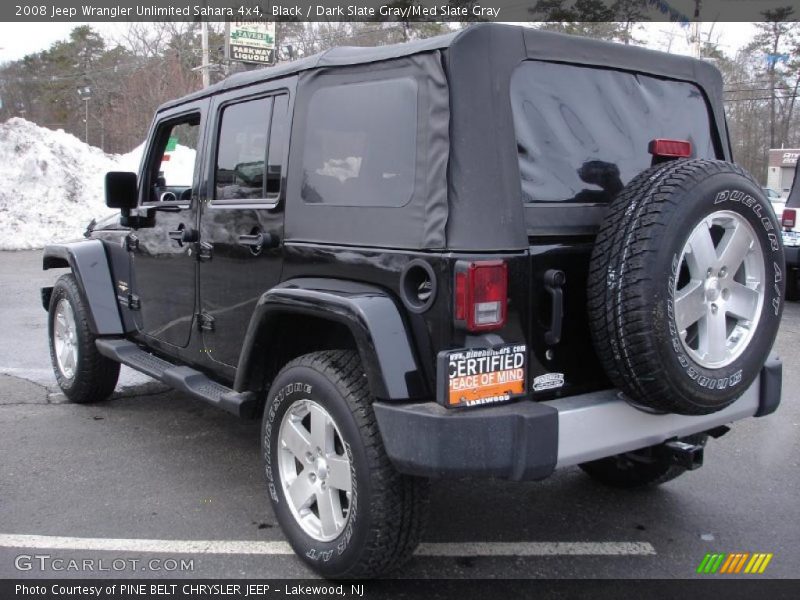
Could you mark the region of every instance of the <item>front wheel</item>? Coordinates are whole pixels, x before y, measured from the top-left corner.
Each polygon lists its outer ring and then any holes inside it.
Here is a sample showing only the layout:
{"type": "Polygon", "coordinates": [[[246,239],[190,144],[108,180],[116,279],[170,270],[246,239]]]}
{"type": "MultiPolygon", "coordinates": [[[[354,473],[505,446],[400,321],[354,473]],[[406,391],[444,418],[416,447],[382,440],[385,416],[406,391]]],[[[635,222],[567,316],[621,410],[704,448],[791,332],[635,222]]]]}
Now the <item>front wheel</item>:
{"type": "Polygon", "coordinates": [[[100,354],[95,345],[96,338],[89,327],[89,309],[84,301],[73,275],[67,274],[59,278],[54,286],[50,301],[48,319],[49,342],[51,359],[57,382],[68,400],[75,403],[88,403],[106,400],[114,390],[119,376],[120,365],[100,354]]]}
{"type": "Polygon", "coordinates": [[[331,578],[375,577],[401,566],[411,555],[421,539],[426,521],[428,504],[428,481],[423,479],[402,475],[395,471],[384,450],[374,414],[367,380],[356,352],[340,350],[311,353],[294,360],[282,369],[272,384],[262,422],[262,451],[268,488],[275,514],[289,542],[300,557],[319,574],[331,578]]]}

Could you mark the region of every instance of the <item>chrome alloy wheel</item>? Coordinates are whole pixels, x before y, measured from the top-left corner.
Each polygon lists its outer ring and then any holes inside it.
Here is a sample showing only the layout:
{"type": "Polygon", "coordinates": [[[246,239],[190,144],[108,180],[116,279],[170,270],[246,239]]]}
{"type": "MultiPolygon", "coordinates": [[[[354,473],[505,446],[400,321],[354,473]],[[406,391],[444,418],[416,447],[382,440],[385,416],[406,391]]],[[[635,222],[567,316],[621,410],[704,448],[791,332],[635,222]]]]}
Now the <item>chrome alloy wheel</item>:
{"type": "Polygon", "coordinates": [[[711,214],[695,227],[689,236],[682,251],[673,290],[675,323],[684,349],[696,363],[705,368],[714,369],[728,365],[738,358],[748,345],[758,325],[764,302],[766,282],[763,251],[751,224],[740,214],[729,211],[718,211],[711,214]]]}
{"type": "Polygon", "coordinates": [[[313,400],[298,400],[288,408],[282,419],[278,436],[278,466],[280,482],[292,514],[299,525],[309,536],[319,541],[330,541],[338,537],[345,528],[350,512],[352,489],[351,463],[341,433],[327,410],[313,400]]]}
{"type": "Polygon", "coordinates": [[[65,379],[70,380],[74,378],[78,357],[78,348],[77,329],[74,314],[71,306],[67,298],[61,298],[56,305],[53,326],[54,347],[57,365],[61,374],[65,379]]]}

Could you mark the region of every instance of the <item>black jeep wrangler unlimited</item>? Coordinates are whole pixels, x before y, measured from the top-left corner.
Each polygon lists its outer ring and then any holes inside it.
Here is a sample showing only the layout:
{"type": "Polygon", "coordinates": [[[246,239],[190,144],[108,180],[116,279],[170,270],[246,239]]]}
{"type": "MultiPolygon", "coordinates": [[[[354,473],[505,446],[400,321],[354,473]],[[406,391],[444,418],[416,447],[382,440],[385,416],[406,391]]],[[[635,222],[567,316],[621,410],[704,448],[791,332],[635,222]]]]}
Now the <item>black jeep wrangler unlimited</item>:
{"type": "Polygon", "coordinates": [[[374,577],[402,564],[420,542],[426,519],[428,477],[545,478],[557,468],[576,465],[601,482],[625,488],[664,482],[700,465],[707,437],[719,437],[732,421],[773,412],[780,401],[781,365],[770,353],[781,317],[784,293],[782,231],[758,183],[733,163],[723,111],[721,74],[699,60],[513,26],[483,24],[443,37],[379,48],[341,48],[272,68],[242,73],[158,109],[139,173],[108,173],[107,204],[122,210],[118,224],[95,228],[84,241],[46,247],[43,267],[71,269],[43,293],[56,378],[68,399],[94,403],[111,395],[122,363],[237,415],[263,418],[262,453],[268,494],[285,535],[302,560],[326,577],[374,577]]]}

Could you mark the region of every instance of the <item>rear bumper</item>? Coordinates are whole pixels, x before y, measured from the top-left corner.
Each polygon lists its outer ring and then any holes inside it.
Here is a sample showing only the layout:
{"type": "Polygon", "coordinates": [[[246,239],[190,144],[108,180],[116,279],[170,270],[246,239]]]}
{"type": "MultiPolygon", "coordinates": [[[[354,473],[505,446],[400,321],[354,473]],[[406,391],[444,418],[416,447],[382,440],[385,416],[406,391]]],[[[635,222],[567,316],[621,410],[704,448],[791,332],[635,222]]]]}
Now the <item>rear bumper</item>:
{"type": "Polygon", "coordinates": [[[515,480],[532,480],[545,478],[556,469],[659,444],[667,440],[706,431],[744,418],[769,414],[776,410],[781,398],[781,363],[778,357],[770,357],[758,379],[737,401],[723,410],[709,415],[689,416],[671,414],[653,415],[634,408],[622,398],[617,390],[606,390],[540,403],[525,401],[491,407],[457,411],[449,410],[434,402],[403,404],[376,402],[374,408],[387,453],[397,469],[403,473],[429,477],[497,477],[515,480]]]}

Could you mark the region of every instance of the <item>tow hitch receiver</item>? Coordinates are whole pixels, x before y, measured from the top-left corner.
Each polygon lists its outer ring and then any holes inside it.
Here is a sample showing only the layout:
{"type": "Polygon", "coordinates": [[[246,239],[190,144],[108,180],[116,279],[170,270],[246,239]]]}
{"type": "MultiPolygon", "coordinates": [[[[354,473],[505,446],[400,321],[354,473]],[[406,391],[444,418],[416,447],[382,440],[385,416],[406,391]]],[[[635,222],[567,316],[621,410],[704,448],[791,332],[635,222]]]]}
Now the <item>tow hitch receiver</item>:
{"type": "Polygon", "coordinates": [[[704,446],[685,442],[678,440],[674,440],[663,443],[663,451],[668,455],[670,460],[673,464],[681,466],[689,470],[694,470],[700,468],[703,464],[704,446]]]}

